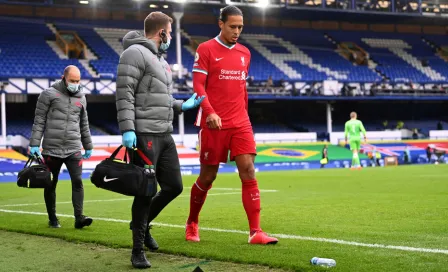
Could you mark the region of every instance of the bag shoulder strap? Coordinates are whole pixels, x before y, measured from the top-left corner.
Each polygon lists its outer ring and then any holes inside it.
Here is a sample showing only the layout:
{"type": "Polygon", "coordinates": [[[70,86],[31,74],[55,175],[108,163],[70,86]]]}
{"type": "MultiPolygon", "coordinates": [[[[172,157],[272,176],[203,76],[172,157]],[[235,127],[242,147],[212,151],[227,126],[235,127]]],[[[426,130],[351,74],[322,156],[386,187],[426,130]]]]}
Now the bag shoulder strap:
{"type": "Polygon", "coordinates": [[[142,158],[145,163],[149,165],[153,165],[152,161],[139,149],[136,149],[137,154],[141,157],[139,158],[142,158]]]}

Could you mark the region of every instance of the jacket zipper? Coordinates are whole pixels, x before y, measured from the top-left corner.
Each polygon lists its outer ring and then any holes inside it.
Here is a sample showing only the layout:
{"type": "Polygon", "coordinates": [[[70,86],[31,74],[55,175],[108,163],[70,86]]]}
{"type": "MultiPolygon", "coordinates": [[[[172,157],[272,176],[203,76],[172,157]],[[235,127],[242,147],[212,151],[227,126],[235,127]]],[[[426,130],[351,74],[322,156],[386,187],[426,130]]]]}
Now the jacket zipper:
{"type": "Polygon", "coordinates": [[[162,66],[164,70],[165,75],[167,84],[167,93],[169,104],[169,111],[167,121],[169,124],[171,116],[171,111],[174,110],[173,107],[172,103],[173,103],[171,98],[170,95],[169,90],[169,86],[167,71],[165,68],[166,67],[163,67],[163,63],[162,62],[162,66]]]}
{"type": "Polygon", "coordinates": [[[67,111],[65,124],[66,124],[64,132],[64,135],[63,148],[65,148],[66,138],[68,123],[69,116],[70,112],[68,111],[70,111],[71,99],[72,98],[68,97],[69,98],[69,102],[67,107],[67,111]]]}

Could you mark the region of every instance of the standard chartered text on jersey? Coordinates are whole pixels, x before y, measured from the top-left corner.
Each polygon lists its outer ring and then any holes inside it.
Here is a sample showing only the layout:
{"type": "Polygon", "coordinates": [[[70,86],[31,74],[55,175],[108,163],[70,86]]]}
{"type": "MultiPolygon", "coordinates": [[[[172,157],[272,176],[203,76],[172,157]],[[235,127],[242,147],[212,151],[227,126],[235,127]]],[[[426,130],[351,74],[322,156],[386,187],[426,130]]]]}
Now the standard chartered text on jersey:
{"type": "Polygon", "coordinates": [[[246,80],[246,75],[245,71],[235,70],[229,70],[221,69],[221,74],[219,75],[219,79],[222,80],[246,80]],[[230,75],[232,76],[227,76],[230,75]]]}

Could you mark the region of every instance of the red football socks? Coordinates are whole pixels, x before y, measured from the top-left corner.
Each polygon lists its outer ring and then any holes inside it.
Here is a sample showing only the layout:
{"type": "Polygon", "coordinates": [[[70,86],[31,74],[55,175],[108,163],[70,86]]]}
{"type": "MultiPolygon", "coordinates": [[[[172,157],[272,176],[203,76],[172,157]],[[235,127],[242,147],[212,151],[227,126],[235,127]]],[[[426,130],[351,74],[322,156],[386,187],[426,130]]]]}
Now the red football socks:
{"type": "Polygon", "coordinates": [[[260,230],[260,195],[257,182],[254,178],[254,180],[242,180],[242,197],[243,205],[247,215],[251,234],[256,231],[260,230]]]}
{"type": "Polygon", "coordinates": [[[200,182],[199,177],[196,182],[193,185],[191,190],[190,205],[190,213],[188,219],[187,224],[193,222],[198,223],[199,214],[204,203],[206,199],[207,193],[211,186],[207,188],[200,182]]]}

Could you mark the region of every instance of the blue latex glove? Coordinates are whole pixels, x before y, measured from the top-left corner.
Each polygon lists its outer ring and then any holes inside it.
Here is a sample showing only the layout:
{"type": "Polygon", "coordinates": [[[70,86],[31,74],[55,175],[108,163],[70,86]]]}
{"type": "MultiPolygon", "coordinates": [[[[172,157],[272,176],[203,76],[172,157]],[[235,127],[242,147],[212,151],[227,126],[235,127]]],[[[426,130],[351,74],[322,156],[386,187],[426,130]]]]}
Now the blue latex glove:
{"type": "Polygon", "coordinates": [[[125,147],[130,148],[136,147],[136,135],[134,131],[128,131],[124,133],[122,139],[122,143],[125,147]]]}
{"type": "Polygon", "coordinates": [[[40,150],[38,146],[32,146],[34,147],[30,147],[30,155],[34,156],[38,156],[40,157],[41,155],[40,150]]]}
{"type": "Polygon", "coordinates": [[[92,154],[92,150],[86,150],[83,156],[82,155],[83,159],[89,159],[90,158],[92,154]]]}
{"type": "Polygon", "coordinates": [[[202,96],[197,99],[196,98],[197,94],[195,92],[189,99],[182,104],[182,111],[184,111],[192,109],[198,107],[205,98],[205,96],[202,96]]]}

